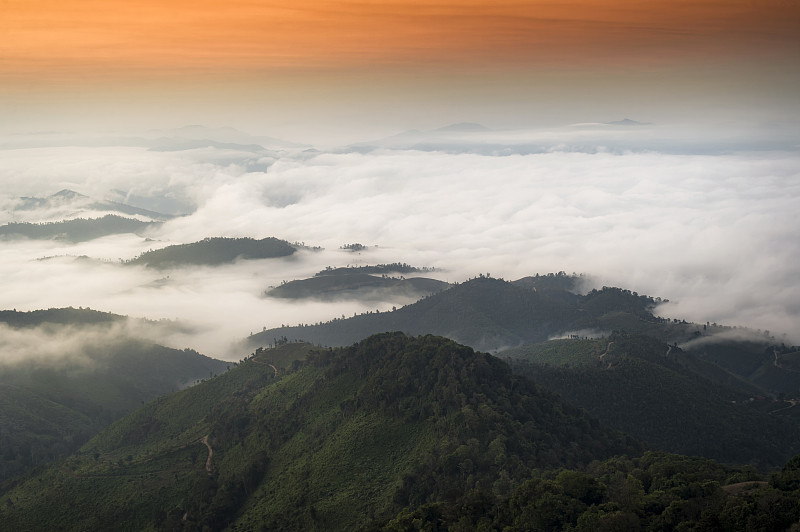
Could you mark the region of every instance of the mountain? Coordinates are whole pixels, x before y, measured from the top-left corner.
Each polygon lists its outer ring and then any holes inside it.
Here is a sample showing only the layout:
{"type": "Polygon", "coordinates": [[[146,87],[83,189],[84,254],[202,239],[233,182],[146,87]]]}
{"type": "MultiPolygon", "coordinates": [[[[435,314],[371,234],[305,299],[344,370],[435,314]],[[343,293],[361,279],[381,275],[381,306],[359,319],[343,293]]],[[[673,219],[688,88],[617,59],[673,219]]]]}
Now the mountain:
{"type": "Polygon", "coordinates": [[[577,279],[564,275],[528,277],[512,282],[482,276],[457,285],[391,312],[369,313],[312,326],[286,326],[258,333],[248,339],[248,346],[255,347],[268,344],[275,337],[285,337],[331,346],[343,346],[357,341],[369,335],[387,331],[399,330],[413,335],[430,334],[445,336],[480,350],[494,351],[527,343],[535,343],[574,331],[594,329],[599,332],[620,329],[652,334],[670,341],[691,339],[692,326],[656,317],[651,313],[658,300],[619,289],[606,287],[581,296],[564,287],[576,283],[577,279]]]}
{"type": "Polygon", "coordinates": [[[233,262],[238,259],[258,259],[284,257],[292,254],[297,250],[291,245],[285,241],[270,237],[259,240],[251,238],[232,238],[216,237],[189,244],[172,245],[159,249],[146,252],[134,259],[127,262],[127,264],[142,265],[152,268],[167,268],[185,265],[207,265],[214,266],[233,262]]]}
{"type": "Polygon", "coordinates": [[[23,312],[12,310],[0,310],[0,322],[15,328],[34,327],[46,324],[69,325],[76,326],[94,324],[102,324],[119,323],[125,321],[126,317],[119,315],[86,308],[75,309],[71,308],[54,308],[23,312]]]}
{"type": "Polygon", "coordinates": [[[534,468],[584,465],[595,459],[638,450],[638,445],[603,427],[526,379],[514,376],[502,361],[439,337],[410,338],[396,332],[369,338],[347,348],[326,351],[295,343],[257,352],[229,372],[191,388],[154,401],[103,431],[63,464],[49,468],[6,494],[0,502],[0,514],[5,526],[22,529],[58,527],[62,529],[214,529],[251,530],[255,528],[353,530],[372,520],[389,520],[401,510],[440,500],[452,500],[476,489],[491,491],[493,482],[502,493],[529,476],[534,468]],[[274,368],[274,357],[303,358],[287,370],[274,368]]]}
{"type": "Polygon", "coordinates": [[[101,218],[91,219],[79,218],[57,222],[36,223],[18,222],[9,223],[0,227],[0,238],[13,239],[19,238],[38,239],[60,239],[75,242],[83,242],[111,235],[131,233],[140,234],[150,229],[160,226],[161,222],[148,222],[112,215],[106,215],[101,218]]]}
{"type": "Polygon", "coordinates": [[[379,331],[401,330],[409,334],[440,334],[479,349],[495,349],[501,356],[514,358],[514,370],[529,376],[618,430],[634,435],[658,449],[713,458],[730,463],[754,464],[763,469],[779,465],[800,451],[800,407],[800,375],[794,367],[800,355],[796,348],[769,344],[775,339],[762,336],[757,342],[745,331],[713,324],[696,324],[653,316],[653,309],[659,300],[617,288],[604,287],[582,295],[574,292],[581,279],[560,274],[530,277],[511,282],[484,277],[471,280],[392,312],[370,313],[311,326],[284,327],[263,332],[248,338],[249,345],[266,345],[280,338],[305,340],[324,345],[339,345],[379,331]],[[734,341],[730,334],[751,339],[734,341]]]}
{"type": "Polygon", "coordinates": [[[418,299],[445,289],[450,284],[435,279],[420,277],[393,276],[392,265],[381,265],[350,268],[339,268],[326,270],[310,278],[290,281],[265,291],[265,295],[271,297],[295,299],[309,298],[325,300],[341,300],[350,299],[383,301],[399,298],[418,299]],[[367,272],[387,271],[379,276],[367,272]]]}
{"type": "Polygon", "coordinates": [[[183,151],[206,148],[212,148],[224,150],[232,150],[263,154],[268,153],[266,149],[262,146],[257,144],[241,144],[229,142],[222,142],[206,139],[168,138],[165,137],[152,141],[152,146],[148,149],[151,151],[161,151],[165,152],[174,151],[183,151]]]}
{"type": "Polygon", "coordinates": [[[631,119],[625,118],[625,119],[614,121],[605,123],[609,125],[624,126],[635,126],[652,125],[651,123],[643,122],[636,121],[631,119]]]}
{"type": "MultiPolygon", "coordinates": [[[[417,130],[410,130],[394,135],[385,138],[351,144],[344,148],[347,151],[367,152],[377,149],[390,149],[457,152],[470,151],[483,151],[487,149],[485,134],[491,132],[492,130],[480,124],[466,122],[453,124],[432,130],[423,131],[417,130]]],[[[498,148],[494,145],[491,149],[498,148]]]]}
{"type": "MultiPolygon", "coordinates": [[[[116,419],[132,411],[144,402],[225,371],[230,364],[203,356],[194,351],[172,349],[120,333],[128,319],[121,316],[85,309],[51,309],[31,312],[0,311],[4,337],[12,330],[18,335],[28,331],[30,337],[43,343],[62,341],[65,349],[59,357],[43,358],[28,358],[15,362],[2,359],[0,364],[0,484],[35,466],[55,460],[74,451],[90,437],[116,419]],[[81,335],[86,338],[86,344],[75,353],[68,352],[75,337],[81,335]],[[105,330],[107,341],[93,343],[90,339],[101,336],[105,330]]],[[[13,344],[4,342],[4,349],[13,348],[13,344]]]]}
{"type": "Polygon", "coordinates": [[[316,349],[306,344],[287,344],[257,352],[225,374],[150,403],[112,425],[63,462],[40,471],[0,497],[0,520],[12,530],[437,530],[680,530],[684,529],[785,530],[800,520],[800,455],[767,480],[748,469],[728,468],[710,460],[649,452],[642,454],[638,443],[609,430],[524,377],[515,376],[504,362],[442,338],[388,333],[368,338],[347,348],[316,349]]]}
{"type": "Polygon", "coordinates": [[[709,338],[701,335],[686,344],[684,348],[711,362],[724,368],[729,372],[739,375],[770,394],[800,396],[800,368],[797,363],[800,358],[800,346],[788,346],[767,335],[745,334],[740,337],[733,335],[709,338]]]}
{"type": "Polygon", "coordinates": [[[23,213],[37,210],[61,212],[62,218],[69,218],[95,216],[102,214],[110,214],[142,217],[152,221],[166,221],[173,216],[146,209],[139,208],[122,202],[103,200],[97,200],[69,189],[65,189],[46,197],[22,197],[13,209],[15,213],[19,212],[23,213]]]}
{"type": "Polygon", "coordinates": [[[728,463],[749,464],[765,469],[780,466],[800,451],[800,422],[775,412],[789,405],[759,396],[763,392],[756,386],[695,355],[647,336],[616,333],[607,338],[595,340],[565,339],[503,352],[516,372],[536,380],[609,426],[646,442],[653,448],[677,453],[710,458],[728,463]]]}
{"type": "Polygon", "coordinates": [[[211,139],[217,142],[244,145],[259,145],[271,148],[302,148],[308,145],[288,141],[272,137],[259,135],[253,135],[243,132],[231,127],[210,127],[199,125],[189,125],[178,128],[164,131],[157,131],[177,139],[185,139],[200,140],[211,139]]]}
{"type": "Polygon", "coordinates": [[[435,132],[486,132],[491,131],[491,129],[481,124],[475,123],[465,122],[452,124],[436,129],[435,132]]]}
{"type": "Polygon", "coordinates": [[[615,331],[647,336],[659,342],[679,347],[696,359],[700,359],[728,379],[749,385],[755,395],[800,397],[800,347],[784,345],[768,334],[710,323],[701,324],[655,316],[653,311],[662,300],[615,287],[604,287],[582,294],[576,293],[582,279],[561,273],[557,274],[539,275],[510,282],[482,275],[390,312],[372,312],[316,325],[283,326],[253,335],[246,340],[248,349],[269,344],[276,338],[299,339],[322,345],[337,346],[347,345],[371,334],[395,330],[413,334],[434,334],[447,337],[480,350],[498,352],[561,337],[606,337],[615,331]]]}

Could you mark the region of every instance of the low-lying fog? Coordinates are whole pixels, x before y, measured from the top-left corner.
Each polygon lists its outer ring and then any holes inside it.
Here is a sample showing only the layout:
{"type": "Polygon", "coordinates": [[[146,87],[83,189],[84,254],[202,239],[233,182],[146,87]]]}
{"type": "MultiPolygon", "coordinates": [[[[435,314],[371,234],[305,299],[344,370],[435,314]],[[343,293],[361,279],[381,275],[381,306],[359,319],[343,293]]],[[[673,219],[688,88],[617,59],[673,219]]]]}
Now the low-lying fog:
{"type": "Polygon", "coordinates": [[[177,216],[145,236],[116,235],[77,244],[60,241],[0,241],[0,307],[19,310],[79,306],[150,319],[176,319],[195,328],[196,333],[178,332],[160,340],[173,347],[192,347],[207,355],[236,360],[243,355],[231,343],[265,327],[320,321],[378,308],[382,311],[409,302],[294,302],[261,297],[264,290],[281,282],[308,277],[328,266],[398,262],[437,268],[430,276],[453,282],[484,273],[509,279],[560,270],[590,274],[598,285],[614,285],[671,300],[658,311],[665,316],[766,329],[800,343],[800,160],[797,139],[751,131],[667,129],[654,125],[624,126],[582,124],[549,131],[494,132],[466,126],[448,131],[409,134],[379,141],[319,151],[287,144],[254,149],[255,143],[169,143],[160,136],[103,140],[47,135],[9,136],[0,148],[0,224],[101,216],[106,213],[86,199],[81,204],[22,203],[20,197],[46,197],[67,188],[96,200],[117,201],[177,216]],[[149,249],[214,236],[274,238],[325,248],[320,251],[304,249],[289,258],[239,262],[229,266],[157,271],[119,264],[149,249]],[[342,245],[357,242],[370,247],[356,254],[340,249],[342,245]]]}

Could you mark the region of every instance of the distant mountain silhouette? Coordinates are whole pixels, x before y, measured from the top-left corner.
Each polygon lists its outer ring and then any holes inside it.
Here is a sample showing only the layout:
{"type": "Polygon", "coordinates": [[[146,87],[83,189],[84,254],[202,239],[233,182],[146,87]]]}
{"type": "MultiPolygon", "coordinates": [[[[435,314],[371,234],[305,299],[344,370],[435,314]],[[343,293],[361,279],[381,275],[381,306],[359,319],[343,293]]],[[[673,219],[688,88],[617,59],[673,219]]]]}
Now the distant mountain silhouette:
{"type": "Polygon", "coordinates": [[[14,211],[34,211],[38,209],[50,209],[61,208],[77,214],[107,212],[122,214],[130,216],[140,216],[149,218],[154,221],[165,221],[174,217],[173,216],[151,210],[140,208],[117,201],[98,200],[69,189],[64,189],[46,197],[22,197],[14,211]]]}
{"type": "Polygon", "coordinates": [[[233,150],[255,153],[263,153],[268,152],[266,148],[258,144],[242,144],[227,142],[221,142],[208,139],[195,139],[173,138],[164,137],[154,141],[150,151],[161,151],[165,152],[174,151],[185,151],[194,149],[211,148],[233,150]]]}
{"type": "Polygon", "coordinates": [[[609,122],[605,123],[609,125],[630,126],[634,126],[651,125],[651,123],[643,122],[636,121],[631,119],[626,118],[621,120],[609,122]]]}
{"type": "Polygon", "coordinates": [[[463,122],[461,123],[457,123],[442,127],[434,130],[436,132],[482,132],[491,131],[491,129],[483,125],[478,123],[463,122]]]}

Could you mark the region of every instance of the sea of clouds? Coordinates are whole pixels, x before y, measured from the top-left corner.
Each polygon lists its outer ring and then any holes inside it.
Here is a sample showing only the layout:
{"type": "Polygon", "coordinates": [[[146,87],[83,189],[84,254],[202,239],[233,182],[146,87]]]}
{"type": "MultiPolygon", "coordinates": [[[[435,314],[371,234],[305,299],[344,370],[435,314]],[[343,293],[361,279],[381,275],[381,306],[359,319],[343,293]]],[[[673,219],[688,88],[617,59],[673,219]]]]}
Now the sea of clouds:
{"type": "Polygon", "coordinates": [[[657,310],[664,316],[765,329],[800,344],[800,151],[790,138],[769,144],[761,135],[749,145],[747,134],[721,133],[714,143],[714,131],[660,129],[656,126],[617,127],[588,123],[552,131],[458,131],[421,133],[358,145],[315,150],[305,146],[268,146],[255,151],[251,144],[193,144],[193,149],[165,149],[163,139],[91,139],[44,135],[7,139],[0,147],[0,224],[94,216],[90,210],[45,207],[20,211],[20,197],[45,197],[66,188],[99,200],[113,200],[179,215],[146,235],[118,235],[78,244],[59,241],[0,241],[0,308],[24,310],[81,305],[136,317],[177,320],[190,325],[159,339],[175,347],[192,347],[208,355],[233,359],[243,356],[230,346],[249,333],[282,324],[311,323],[377,308],[382,311],[410,301],[290,302],[262,297],[263,290],[287,280],[307,277],[328,266],[401,262],[437,268],[433,276],[453,283],[484,273],[508,279],[561,270],[588,274],[596,285],[612,285],[671,300],[657,310]],[[149,249],[215,236],[277,238],[325,248],[317,252],[306,248],[289,258],[241,262],[217,268],[194,268],[161,272],[119,264],[149,249]],[[369,247],[356,255],[338,248],[354,241],[369,247]]]}

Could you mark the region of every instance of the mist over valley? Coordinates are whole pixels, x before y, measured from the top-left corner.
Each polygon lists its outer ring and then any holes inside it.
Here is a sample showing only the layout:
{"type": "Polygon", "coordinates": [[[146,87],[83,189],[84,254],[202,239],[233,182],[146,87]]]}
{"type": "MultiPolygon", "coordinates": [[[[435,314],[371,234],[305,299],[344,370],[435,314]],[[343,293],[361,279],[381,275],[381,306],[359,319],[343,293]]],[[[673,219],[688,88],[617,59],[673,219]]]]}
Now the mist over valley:
{"type": "MultiPolygon", "coordinates": [[[[341,305],[260,297],[266,289],[309,278],[324,268],[402,262],[436,269],[426,276],[452,284],[483,273],[510,280],[557,270],[587,274],[593,287],[617,286],[670,299],[658,311],[671,317],[768,329],[797,343],[800,323],[796,225],[792,219],[797,207],[797,154],[781,142],[744,151],[727,139],[745,134],[723,129],[703,131],[708,142],[717,137],[717,147],[701,155],[676,145],[664,152],[654,149],[678,135],[673,126],[587,124],[554,130],[497,130],[456,127],[415,134],[415,141],[356,152],[334,148],[309,152],[307,146],[283,147],[266,155],[230,146],[234,129],[191,128],[177,129],[211,137],[208,145],[174,151],[151,151],[152,144],[163,143],[162,131],[145,146],[90,146],[56,147],[51,135],[42,136],[51,145],[38,147],[34,134],[25,149],[7,144],[0,173],[4,191],[2,263],[6,308],[29,309],[82,306],[150,319],[180,319],[217,329],[226,341],[281,324],[308,323],[411,303],[415,298],[394,297],[362,304],[352,300],[341,305]],[[298,245],[297,252],[280,259],[224,261],[214,267],[188,265],[163,273],[115,266],[159,249],[217,238],[272,238],[298,245]],[[417,139],[446,137],[452,149],[419,149],[417,139]],[[183,207],[179,214],[155,209],[166,200],[183,207]],[[354,241],[366,246],[355,254],[339,248],[354,241]],[[525,153],[519,146],[541,146],[525,153]]],[[[200,339],[189,346],[217,356],[236,358],[218,341],[212,344],[200,339]]],[[[237,142],[255,146],[260,139],[237,133],[237,142]]]]}
{"type": "Polygon", "coordinates": [[[103,142],[45,134],[2,145],[0,238],[0,403],[6,406],[0,419],[0,505],[4,521],[26,529],[48,527],[57,521],[74,530],[124,524],[134,529],[249,529],[256,525],[290,529],[402,529],[412,520],[527,527],[596,529],[594,519],[646,524],[695,522],[692,513],[670,518],[669,505],[701,505],[732,529],[742,525],[723,509],[744,503],[743,495],[761,502],[740,515],[782,526],[800,518],[787,504],[794,498],[800,435],[800,267],[797,262],[800,156],[787,139],[747,144],[739,133],[675,142],[676,129],[624,120],[547,129],[497,130],[469,122],[348,145],[316,148],[221,128],[186,127],[164,135],[110,138],[103,142]],[[558,493],[578,510],[545,513],[532,486],[558,493]],[[65,516],[52,513],[51,500],[66,499],[72,510],[65,516]],[[761,512],[768,499],[786,507],[777,513],[761,512]],[[359,502],[343,511],[342,497],[359,502]],[[683,486],[666,493],[658,483],[683,486]]]}

